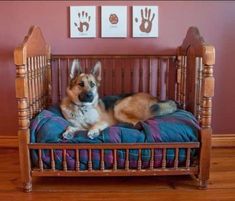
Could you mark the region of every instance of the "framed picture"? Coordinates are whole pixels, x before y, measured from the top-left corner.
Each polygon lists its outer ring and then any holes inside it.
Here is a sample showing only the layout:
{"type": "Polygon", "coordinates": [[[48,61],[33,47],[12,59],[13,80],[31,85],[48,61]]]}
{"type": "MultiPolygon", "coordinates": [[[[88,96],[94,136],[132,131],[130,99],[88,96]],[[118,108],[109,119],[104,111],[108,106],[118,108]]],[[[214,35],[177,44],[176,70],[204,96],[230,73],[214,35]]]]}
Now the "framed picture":
{"type": "Polygon", "coordinates": [[[132,32],[132,36],[135,37],[158,37],[158,6],[133,6],[132,11],[132,18],[133,16],[132,23],[132,27],[133,25],[132,32]]]}
{"type": "Polygon", "coordinates": [[[89,38],[96,37],[96,7],[94,6],[70,6],[70,37],[73,38],[89,38]]]}
{"type": "Polygon", "coordinates": [[[102,6],[101,9],[101,37],[120,37],[122,38],[127,37],[127,6],[102,6]]]}

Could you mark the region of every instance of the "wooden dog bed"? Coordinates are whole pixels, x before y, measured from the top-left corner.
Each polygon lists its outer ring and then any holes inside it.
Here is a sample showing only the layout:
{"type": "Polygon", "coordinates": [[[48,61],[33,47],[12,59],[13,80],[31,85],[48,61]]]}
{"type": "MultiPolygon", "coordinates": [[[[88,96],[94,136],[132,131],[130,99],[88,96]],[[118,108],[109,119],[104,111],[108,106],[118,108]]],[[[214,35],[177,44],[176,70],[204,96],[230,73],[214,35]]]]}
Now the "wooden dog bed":
{"type": "Polygon", "coordinates": [[[184,40],[181,46],[176,48],[177,55],[163,55],[154,53],[151,55],[55,55],[51,54],[50,46],[46,42],[39,27],[33,25],[29,31],[22,44],[14,50],[14,59],[16,67],[16,94],[18,105],[18,112],[19,128],[18,132],[19,140],[20,166],[23,185],[23,189],[28,192],[32,190],[32,176],[141,176],[152,175],[156,176],[161,175],[195,175],[198,179],[200,188],[206,188],[209,177],[210,160],[211,138],[212,131],[211,124],[212,100],[214,89],[213,67],[215,60],[215,50],[213,46],[206,44],[200,35],[198,29],[194,27],[190,27],[184,40]],[[99,60],[103,63],[103,79],[101,84],[100,93],[101,96],[142,91],[151,93],[162,100],[167,99],[171,99],[176,101],[181,109],[189,111],[195,116],[199,123],[200,127],[198,142],[193,142],[141,143],[125,143],[115,144],[111,143],[101,144],[79,143],[80,144],[62,143],[30,143],[30,123],[33,118],[44,109],[53,104],[58,103],[63,98],[68,81],[69,68],[72,60],[78,58],[87,73],[94,62],[99,60]],[[139,151],[138,164],[136,169],[129,168],[129,152],[134,149],[139,151]],[[81,150],[87,150],[88,156],[88,170],[80,170],[80,164],[79,154],[81,150]],[[72,150],[75,152],[75,158],[76,168],[72,170],[67,169],[66,153],[72,150]],[[106,149],[113,152],[113,167],[106,170],[104,159],[106,149]],[[63,169],[56,169],[54,156],[55,150],[62,150],[63,169]],[[126,155],[125,160],[125,167],[120,169],[117,165],[117,154],[118,150],[125,150],[126,155]],[[93,150],[99,150],[101,159],[99,170],[93,168],[92,164],[93,150]],[[148,168],[143,168],[141,154],[144,149],[150,150],[150,163],[148,168]],[[168,149],[173,149],[175,154],[173,166],[169,167],[166,164],[166,153],[168,149]],[[160,167],[154,167],[154,153],[155,149],[162,150],[162,158],[160,167]],[[42,157],[43,150],[48,150],[50,153],[50,168],[44,168],[42,157]],[[180,149],[186,149],[186,160],[184,165],[179,165],[178,157],[180,149]],[[31,156],[32,150],[37,151],[38,155],[38,166],[32,166],[31,156]],[[198,156],[194,162],[190,157],[190,151],[195,148],[198,152],[198,156]]]}

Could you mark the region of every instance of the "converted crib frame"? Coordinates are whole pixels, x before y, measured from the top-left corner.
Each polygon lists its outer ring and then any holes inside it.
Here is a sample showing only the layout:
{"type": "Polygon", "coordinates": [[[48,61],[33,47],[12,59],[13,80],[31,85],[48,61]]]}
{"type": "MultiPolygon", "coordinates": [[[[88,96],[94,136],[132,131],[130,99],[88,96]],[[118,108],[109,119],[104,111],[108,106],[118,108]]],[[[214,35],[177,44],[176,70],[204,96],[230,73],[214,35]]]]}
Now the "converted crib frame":
{"type": "MultiPolygon", "coordinates": [[[[18,106],[18,132],[19,146],[20,168],[22,182],[24,191],[29,192],[32,190],[32,176],[119,176],[174,175],[195,175],[198,179],[200,188],[205,189],[209,178],[210,161],[211,139],[212,130],[211,126],[212,108],[212,98],[214,94],[214,87],[213,66],[215,62],[215,48],[211,45],[205,43],[196,27],[190,27],[184,40],[181,46],[177,48],[176,54],[166,55],[157,54],[149,55],[51,55],[50,46],[46,43],[40,28],[36,26],[32,26],[29,31],[22,44],[14,49],[14,60],[16,67],[16,95],[18,106]],[[52,62],[57,60],[58,64],[58,76],[61,76],[60,65],[61,60],[68,60],[67,65],[73,58],[86,59],[120,59],[141,58],[149,60],[149,66],[151,66],[151,58],[156,58],[160,62],[162,60],[167,62],[169,71],[166,76],[168,77],[167,94],[168,98],[173,99],[179,103],[181,107],[193,113],[199,121],[201,128],[199,132],[199,142],[183,143],[161,143],[129,144],[54,144],[30,143],[30,129],[29,131],[30,120],[40,111],[52,103],[52,91],[53,87],[52,76],[52,62]],[[79,166],[79,150],[86,149],[89,151],[88,171],[80,171],[79,166]],[[130,149],[139,149],[138,168],[133,170],[129,168],[128,154],[130,149]],[[66,150],[72,149],[76,151],[76,170],[68,170],[66,162],[66,150]],[[114,164],[113,169],[109,170],[105,169],[104,162],[104,149],[113,150],[114,158],[114,164]],[[149,169],[142,169],[141,164],[141,150],[147,148],[151,150],[151,159],[149,169]],[[125,169],[118,169],[116,162],[116,153],[118,149],[126,149],[126,156],[125,169]],[[92,165],[92,150],[99,149],[101,154],[101,170],[93,170],[92,165]],[[53,150],[60,149],[63,151],[63,170],[56,170],[55,166],[53,150]],[[49,149],[51,152],[51,169],[44,169],[41,154],[41,149],[49,149]],[[154,168],[153,163],[153,157],[154,149],[162,149],[163,153],[162,167],[158,168],[154,168]],[[176,155],[173,168],[166,167],[166,148],[174,148],[176,155]],[[187,159],[184,167],[178,167],[178,157],[180,147],[187,149],[187,159]],[[33,168],[31,165],[30,150],[39,150],[39,168],[33,168]],[[195,163],[191,164],[190,157],[190,150],[194,148],[199,149],[199,160],[195,163]]],[[[58,102],[62,97],[61,86],[61,80],[59,79],[57,85],[58,102]]],[[[160,81],[157,88],[160,91],[160,81]]]]}

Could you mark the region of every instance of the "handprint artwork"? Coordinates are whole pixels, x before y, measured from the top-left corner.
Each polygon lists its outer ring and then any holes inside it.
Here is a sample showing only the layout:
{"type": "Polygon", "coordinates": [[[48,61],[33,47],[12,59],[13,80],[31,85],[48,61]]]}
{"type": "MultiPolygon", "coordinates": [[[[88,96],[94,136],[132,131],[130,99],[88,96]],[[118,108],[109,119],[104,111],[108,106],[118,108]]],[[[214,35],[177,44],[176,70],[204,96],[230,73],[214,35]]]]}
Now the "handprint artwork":
{"type": "MultiPolygon", "coordinates": [[[[143,32],[149,33],[151,31],[152,27],[152,23],[155,16],[155,14],[153,13],[150,21],[151,11],[150,7],[148,11],[148,8],[145,8],[145,14],[142,8],[141,11],[141,23],[139,27],[140,31],[143,32]]],[[[138,18],[135,18],[135,21],[138,22],[138,18]]]]}
{"type": "Polygon", "coordinates": [[[70,9],[70,36],[73,38],[87,38],[96,37],[96,7],[94,6],[71,6],[70,9]]]}
{"type": "Polygon", "coordinates": [[[74,24],[77,28],[79,32],[85,32],[89,30],[89,25],[91,18],[91,16],[88,16],[88,13],[84,11],[82,11],[82,15],[79,11],[78,16],[78,23],[76,22],[74,22],[74,24]]]}
{"type": "Polygon", "coordinates": [[[158,6],[133,6],[133,37],[157,37],[158,35],[158,6]]]}
{"type": "MultiPolygon", "coordinates": [[[[70,38],[91,38],[96,37],[96,6],[70,6],[70,38]]],[[[127,18],[127,6],[101,6],[101,37],[121,37],[119,38],[127,37],[127,26],[129,22],[127,18]]],[[[133,6],[132,13],[132,37],[158,37],[158,6],[133,6]]]]}

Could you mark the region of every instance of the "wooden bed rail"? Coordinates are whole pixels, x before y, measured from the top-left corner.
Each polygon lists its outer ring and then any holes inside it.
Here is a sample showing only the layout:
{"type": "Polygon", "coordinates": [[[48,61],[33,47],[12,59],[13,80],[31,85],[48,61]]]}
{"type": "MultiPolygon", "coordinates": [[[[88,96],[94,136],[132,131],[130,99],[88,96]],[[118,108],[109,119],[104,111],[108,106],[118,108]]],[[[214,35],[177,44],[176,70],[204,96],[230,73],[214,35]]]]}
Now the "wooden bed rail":
{"type": "Polygon", "coordinates": [[[27,146],[31,149],[51,149],[49,148],[58,149],[139,149],[139,148],[143,149],[156,148],[154,149],[161,148],[199,148],[200,144],[199,142],[189,142],[185,143],[179,142],[175,142],[167,143],[161,142],[159,143],[134,143],[136,144],[130,143],[115,143],[117,144],[111,143],[94,144],[90,143],[91,144],[85,143],[86,144],[81,143],[77,144],[67,143],[59,143],[61,144],[55,143],[45,143],[47,144],[41,143],[31,143],[27,146]]]}
{"type": "Polygon", "coordinates": [[[35,176],[90,176],[116,176],[137,175],[141,176],[152,175],[174,175],[177,171],[177,174],[195,174],[198,170],[197,163],[191,159],[191,151],[199,148],[200,144],[197,142],[193,142],[189,143],[149,143],[123,144],[125,143],[117,144],[50,144],[52,143],[44,144],[37,143],[35,144],[29,144],[29,149],[37,151],[38,155],[37,168],[33,168],[32,174],[35,176]],[[87,151],[87,169],[81,169],[80,165],[81,161],[80,154],[81,151],[87,151]],[[74,167],[67,168],[67,153],[71,152],[75,155],[74,167]],[[55,153],[60,151],[61,157],[62,157],[61,162],[62,169],[60,170],[56,169],[55,153]],[[106,168],[105,161],[105,157],[106,151],[112,152],[112,165],[106,168]],[[98,152],[100,156],[99,167],[98,169],[93,167],[93,154],[96,150],[96,157],[98,152]],[[173,150],[175,155],[170,166],[167,163],[167,150],[169,149],[173,150]],[[149,161],[147,166],[143,166],[142,152],[147,150],[149,151],[149,161]],[[44,167],[44,164],[42,154],[46,149],[48,152],[49,159],[45,159],[49,162],[48,167],[44,167]],[[131,154],[138,154],[135,169],[130,165],[131,154]],[[122,167],[119,167],[118,158],[118,153],[120,152],[125,155],[122,167]],[[179,160],[180,150],[185,149],[185,159],[183,163],[179,160]],[[160,158],[156,159],[155,153],[162,154],[160,158]],[[130,153],[134,150],[138,152],[130,153]],[[128,174],[124,172],[128,170],[128,174]]]}

